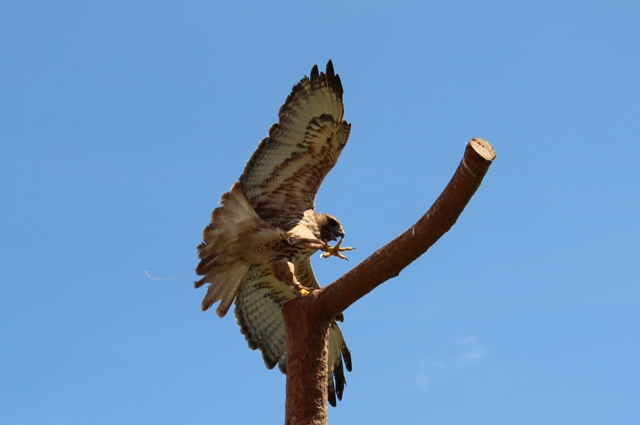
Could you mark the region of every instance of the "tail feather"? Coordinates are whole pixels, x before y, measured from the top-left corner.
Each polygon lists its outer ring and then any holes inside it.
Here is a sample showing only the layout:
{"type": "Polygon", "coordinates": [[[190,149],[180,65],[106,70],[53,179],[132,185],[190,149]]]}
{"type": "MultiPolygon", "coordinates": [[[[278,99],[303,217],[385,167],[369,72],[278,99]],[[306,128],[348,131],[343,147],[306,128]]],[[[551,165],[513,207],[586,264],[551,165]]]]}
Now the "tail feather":
{"type": "Polygon", "coordinates": [[[240,286],[244,282],[249,266],[243,265],[232,269],[226,272],[214,275],[206,294],[202,302],[202,310],[205,311],[211,307],[217,301],[221,301],[216,310],[216,314],[222,318],[227,312],[235,297],[240,286]]]}
{"type": "Polygon", "coordinates": [[[221,206],[213,211],[210,224],[203,230],[203,241],[198,247],[198,255],[201,261],[196,268],[196,274],[205,277],[195,282],[195,288],[201,287],[206,283],[210,283],[206,294],[202,302],[202,310],[208,310],[216,301],[221,301],[216,310],[217,315],[222,317],[226,314],[247,274],[250,264],[244,263],[238,243],[242,236],[242,228],[246,229],[247,223],[259,219],[248,200],[240,184],[236,182],[227,193],[223,194],[220,202],[221,206]]]}
{"type": "Polygon", "coordinates": [[[240,223],[250,220],[258,219],[258,217],[246,196],[240,184],[236,182],[227,193],[223,194],[220,201],[221,206],[213,210],[211,217],[210,224],[206,226],[203,232],[203,237],[204,243],[199,248],[201,259],[213,252],[220,251],[229,243],[238,237],[239,228],[240,223]]]}

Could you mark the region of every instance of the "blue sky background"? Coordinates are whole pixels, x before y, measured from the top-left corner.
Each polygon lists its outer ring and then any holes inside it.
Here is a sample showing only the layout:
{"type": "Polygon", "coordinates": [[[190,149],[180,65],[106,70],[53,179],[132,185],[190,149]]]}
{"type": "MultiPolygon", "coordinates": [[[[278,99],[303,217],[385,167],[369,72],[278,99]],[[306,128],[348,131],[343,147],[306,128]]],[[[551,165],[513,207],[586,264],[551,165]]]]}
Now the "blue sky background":
{"type": "Polygon", "coordinates": [[[342,328],[354,359],[343,401],[329,412],[331,423],[516,424],[640,424],[640,229],[637,211],[640,207],[640,2],[245,2],[0,2],[0,7],[0,398],[0,424],[224,424],[283,423],[285,376],[265,369],[259,353],[249,350],[231,314],[223,319],[198,307],[205,290],[193,290],[194,273],[167,282],[148,279],[145,270],[158,277],[178,276],[196,266],[196,245],[221,194],[238,178],[247,159],[266,134],[290,88],[315,65],[332,59],[345,87],[345,117],[353,126],[348,146],[320,190],[317,208],[339,216],[347,231],[346,243],[357,247],[347,263],[332,259],[313,262],[319,280],[327,285],[413,223],[426,211],[455,171],[467,141],[475,136],[490,140],[499,156],[456,226],[416,263],[347,310],[342,328]]]}

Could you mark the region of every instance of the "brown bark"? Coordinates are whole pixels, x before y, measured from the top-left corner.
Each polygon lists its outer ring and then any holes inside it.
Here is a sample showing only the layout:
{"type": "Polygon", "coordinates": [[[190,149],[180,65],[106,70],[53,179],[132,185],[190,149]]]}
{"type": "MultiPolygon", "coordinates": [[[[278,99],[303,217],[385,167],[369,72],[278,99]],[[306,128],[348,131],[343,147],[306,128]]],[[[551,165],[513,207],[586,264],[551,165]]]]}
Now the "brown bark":
{"type": "MultiPolygon", "coordinates": [[[[287,345],[286,419],[285,424],[310,424],[319,425],[327,423],[327,408],[328,396],[327,392],[328,354],[328,336],[330,321],[317,316],[317,311],[306,303],[291,303],[287,302],[283,309],[285,321],[285,327],[287,335],[287,342],[294,341],[292,345],[287,345]],[[290,375],[297,378],[289,379],[290,375]],[[297,320],[302,316],[304,320],[297,320]]],[[[319,292],[315,291],[303,297],[311,300],[317,297],[319,292]]]]}
{"type": "Polygon", "coordinates": [[[296,298],[286,303],[282,311],[286,328],[288,353],[285,425],[306,424],[321,425],[327,423],[327,337],[330,322],[356,301],[384,282],[398,275],[402,270],[426,251],[453,226],[482,181],[496,155],[490,144],[484,140],[474,138],[467,145],[461,162],[449,183],[429,210],[410,228],[330,285],[309,295],[296,298]]]}

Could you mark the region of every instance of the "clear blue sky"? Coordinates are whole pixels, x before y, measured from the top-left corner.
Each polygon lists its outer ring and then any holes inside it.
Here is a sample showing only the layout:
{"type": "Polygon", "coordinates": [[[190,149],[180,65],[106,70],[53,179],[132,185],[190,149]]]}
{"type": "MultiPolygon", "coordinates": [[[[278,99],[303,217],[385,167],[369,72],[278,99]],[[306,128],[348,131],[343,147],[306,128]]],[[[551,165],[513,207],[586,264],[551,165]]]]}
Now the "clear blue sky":
{"type": "Polygon", "coordinates": [[[640,2],[244,2],[1,2],[0,7],[0,394],[0,424],[228,424],[283,423],[285,376],[265,369],[259,353],[249,350],[232,316],[222,319],[198,309],[204,290],[193,290],[194,273],[167,282],[148,279],[144,271],[160,277],[178,276],[196,265],[196,245],[221,194],[235,181],[293,85],[313,67],[332,59],[345,87],[345,117],[353,126],[348,146],[319,192],[318,209],[339,216],[347,231],[346,243],[357,247],[348,263],[333,259],[313,262],[320,282],[328,284],[413,223],[430,206],[457,167],[467,141],[475,136],[490,140],[499,155],[483,184],[453,229],[429,253],[345,312],[344,334],[354,359],[343,401],[329,412],[331,424],[640,424],[640,229],[638,215],[640,204],[640,2]]]}

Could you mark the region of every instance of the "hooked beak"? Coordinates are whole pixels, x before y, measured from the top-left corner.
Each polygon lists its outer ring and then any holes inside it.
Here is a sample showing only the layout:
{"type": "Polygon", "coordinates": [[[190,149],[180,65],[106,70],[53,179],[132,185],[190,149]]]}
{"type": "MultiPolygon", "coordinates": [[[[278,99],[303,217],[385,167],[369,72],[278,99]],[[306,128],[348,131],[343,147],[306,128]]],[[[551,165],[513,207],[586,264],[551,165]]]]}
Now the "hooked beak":
{"type": "Polygon", "coordinates": [[[336,241],[338,237],[342,239],[345,235],[345,232],[343,228],[341,226],[340,229],[331,233],[334,235],[332,240],[336,241]]]}

